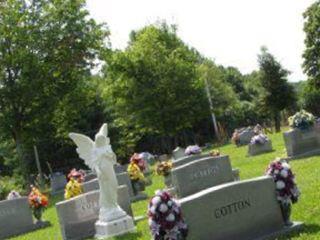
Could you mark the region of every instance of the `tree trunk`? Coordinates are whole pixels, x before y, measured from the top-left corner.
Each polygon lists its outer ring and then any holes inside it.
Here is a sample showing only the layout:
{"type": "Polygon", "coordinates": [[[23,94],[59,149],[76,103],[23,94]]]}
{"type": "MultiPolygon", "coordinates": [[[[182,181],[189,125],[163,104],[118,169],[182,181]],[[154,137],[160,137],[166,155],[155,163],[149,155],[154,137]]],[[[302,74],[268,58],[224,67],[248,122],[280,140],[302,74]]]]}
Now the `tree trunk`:
{"type": "Polygon", "coordinates": [[[276,132],[280,132],[281,130],[281,123],[280,119],[281,121],[280,113],[278,112],[277,111],[274,115],[275,130],[276,132]]]}

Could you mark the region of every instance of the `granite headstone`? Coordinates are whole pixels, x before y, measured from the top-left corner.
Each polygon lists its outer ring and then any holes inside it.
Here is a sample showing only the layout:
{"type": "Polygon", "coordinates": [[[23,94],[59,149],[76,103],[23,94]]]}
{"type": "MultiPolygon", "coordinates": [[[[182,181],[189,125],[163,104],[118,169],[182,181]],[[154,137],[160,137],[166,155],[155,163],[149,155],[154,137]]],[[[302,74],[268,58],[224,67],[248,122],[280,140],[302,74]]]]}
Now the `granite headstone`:
{"type": "Polygon", "coordinates": [[[298,158],[303,157],[320,154],[320,129],[315,127],[307,130],[293,129],[283,133],[283,135],[286,147],[288,157],[293,158],[298,158]]]}
{"type": "Polygon", "coordinates": [[[263,153],[269,152],[272,151],[272,144],[271,140],[269,140],[263,144],[249,144],[248,147],[248,155],[251,156],[257,155],[263,153]]]}
{"type": "Polygon", "coordinates": [[[231,165],[228,155],[213,157],[204,158],[200,160],[191,162],[176,168],[172,169],[171,174],[172,181],[172,185],[175,189],[177,197],[181,198],[190,195],[207,188],[228,182],[234,181],[234,179],[231,165]]]}
{"type": "Polygon", "coordinates": [[[281,233],[296,229],[301,227],[301,223],[296,223],[291,227],[284,227],[284,224],[280,208],[275,195],[275,185],[273,179],[269,177],[262,177],[254,179],[229,183],[213,187],[179,200],[182,210],[183,215],[189,227],[189,233],[188,240],[224,240],[228,239],[247,240],[265,239],[274,236],[269,239],[275,239],[275,236],[281,233]]]}

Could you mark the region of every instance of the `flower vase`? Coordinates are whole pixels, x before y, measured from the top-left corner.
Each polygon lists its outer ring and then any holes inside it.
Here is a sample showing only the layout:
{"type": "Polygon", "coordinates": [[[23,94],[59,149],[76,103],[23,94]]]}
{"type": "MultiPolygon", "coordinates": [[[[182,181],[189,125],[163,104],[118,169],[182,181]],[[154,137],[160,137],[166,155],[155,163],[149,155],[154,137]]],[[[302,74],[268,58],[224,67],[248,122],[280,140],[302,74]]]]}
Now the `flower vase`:
{"type": "Polygon", "coordinates": [[[285,225],[286,226],[291,226],[293,224],[290,220],[291,210],[291,203],[280,203],[280,206],[283,218],[285,225]]]}
{"type": "Polygon", "coordinates": [[[36,208],[33,210],[33,214],[36,219],[36,223],[41,223],[42,221],[43,208],[41,206],[40,208],[36,208]]]}

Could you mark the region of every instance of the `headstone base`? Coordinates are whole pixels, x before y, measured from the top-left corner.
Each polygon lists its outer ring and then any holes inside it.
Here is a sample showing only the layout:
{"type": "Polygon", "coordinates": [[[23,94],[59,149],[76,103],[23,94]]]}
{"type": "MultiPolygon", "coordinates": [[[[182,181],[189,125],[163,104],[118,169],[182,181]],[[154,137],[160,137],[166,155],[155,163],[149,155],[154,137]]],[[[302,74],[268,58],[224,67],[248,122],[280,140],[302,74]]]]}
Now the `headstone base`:
{"type": "Polygon", "coordinates": [[[306,152],[302,154],[292,156],[288,156],[287,159],[290,160],[294,160],[303,158],[308,157],[317,156],[315,155],[320,155],[320,149],[316,149],[316,150],[306,152]]]}
{"type": "Polygon", "coordinates": [[[148,195],[142,192],[138,193],[138,194],[133,196],[130,198],[131,202],[135,202],[143,200],[148,199],[148,195]]]}
{"type": "Polygon", "coordinates": [[[116,236],[135,231],[135,228],[134,223],[132,218],[127,215],[123,217],[112,221],[107,222],[97,221],[95,225],[96,233],[95,237],[99,239],[104,239],[116,236]]]}
{"type": "Polygon", "coordinates": [[[303,226],[303,223],[301,222],[293,222],[293,225],[289,226],[285,226],[280,230],[276,232],[270,234],[257,239],[254,240],[269,240],[281,237],[293,232],[296,232],[301,230],[303,226]]]}

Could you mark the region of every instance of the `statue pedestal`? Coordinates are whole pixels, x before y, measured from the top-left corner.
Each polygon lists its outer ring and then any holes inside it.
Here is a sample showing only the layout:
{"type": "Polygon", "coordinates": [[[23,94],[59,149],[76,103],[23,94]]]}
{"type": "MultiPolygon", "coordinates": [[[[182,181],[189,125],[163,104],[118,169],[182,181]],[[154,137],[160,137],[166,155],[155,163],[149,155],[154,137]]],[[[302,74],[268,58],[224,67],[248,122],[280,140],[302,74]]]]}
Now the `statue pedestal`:
{"type": "Polygon", "coordinates": [[[132,217],[126,215],[122,217],[111,221],[106,221],[106,222],[98,220],[95,224],[96,233],[95,237],[99,239],[104,239],[116,236],[135,231],[134,221],[133,221],[132,217]]]}

